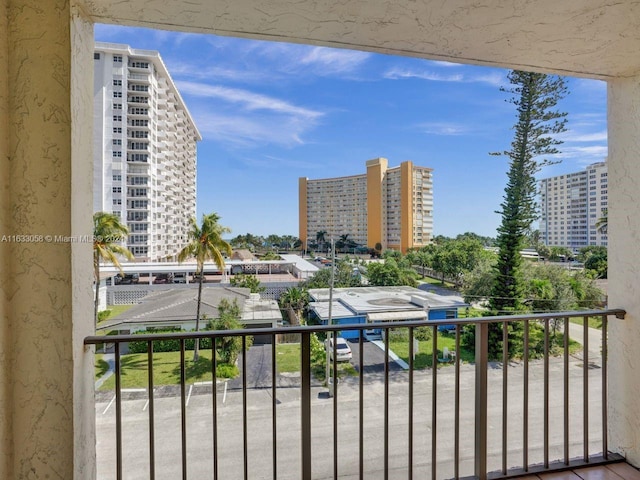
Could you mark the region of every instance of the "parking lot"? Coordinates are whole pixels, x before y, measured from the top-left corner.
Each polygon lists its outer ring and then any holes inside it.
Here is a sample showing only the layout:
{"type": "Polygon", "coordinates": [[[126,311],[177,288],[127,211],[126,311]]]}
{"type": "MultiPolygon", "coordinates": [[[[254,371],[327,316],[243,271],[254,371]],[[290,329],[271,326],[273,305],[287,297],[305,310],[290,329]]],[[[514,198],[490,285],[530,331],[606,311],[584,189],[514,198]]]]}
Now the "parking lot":
{"type": "MultiPolygon", "coordinates": [[[[270,359],[270,346],[259,346],[248,360],[258,360],[257,376],[251,376],[244,406],[242,390],[218,384],[216,396],[218,405],[216,423],[219,436],[218,451],[220,478],[229,479],[243,478],[243,412],[246,407],[248,478],[272,478],[272,394],[265,359],[270,359]]],[[[360,406],[359,377],[347,377],[337,386],[337,409],[338,470],[340,478],[355,478],[358,470],[359,414],[361,407],[364,415],[363,436],[366,478],[382,478],[384,459],[385,386],[381,374],[375,345],[365,344],[364,404],[360,406]]],[[[300,397],[299,378],[279,375],[276,393],[276,417],[278,478],[298,479],[300,470],[300,397]]],[[[210,478],[212,474],[212,449],[213,427],[211,385],[193,385],[188,390],[186,412],[188,463],[189,478],[210,478]]],[[[174,394],[155,399],[156,478],[179,478],[181,470],[181,420],[180,397],[174,394]]],[[[125,478],[148,478],[149,462],[148,416],[150,408],[145,393],[123,402],[123,430],[125,478]]],[[[398,368],[390,372],[388,404],[390,478],[406,478],[408,399],[407,373],[398,368]]],[[[433,392],[431,370],[414,372],[414,475],[418,478],[430,478],[430,469],[432,424],[431,409],[433,392]]],[[[333,472],[333,399],[326,396],[326,388],[317,383],[312,388],[312,445],[314,478],[330,478],[333,472]]],[[[437,449],[439,477],[453,476],[454,368],[439,369],[437,388],[437,449]]],[[[461,370],[461,403],[460,414],[461,442],[461,475],[471,475],[473,468],[474,394],[475,366],[464,364],[461,370]]],[[[95,404],[98,438],[98,478],[115,478],[115,407],[106,400],[95,404]]],[[[508,424],[510,452],[508,461],[519,464],[522,438],[522,364],[510,364],[509,369],[508,424]]],[[[529,443],[531,461],[542,460],[542,419],[543,372],[541,363],[533,362],[529,373],[530,411],[529,443]]],[[[499,469],[500,462],[502,395],[502,366],[496,363],[489,371],[489,425],[490,465],[499,469]]],[[[570,364],[571,426],[572,456],[580,455],[582,409],[580,404],[583,369],[577,359],[570,364]]],[[[601,390],[600,369],[589,369],[592,450],[599,451],[601,390]]],[[[562,395],[552,395],[550,440],[552,458],[561,457],[562,395]]],[[[552,392],[562,391],[563,365],[556,359],[551,359],[550,388],[552,392]]],[[[357,365],[356,347],[353,360],[357,365]]]]}

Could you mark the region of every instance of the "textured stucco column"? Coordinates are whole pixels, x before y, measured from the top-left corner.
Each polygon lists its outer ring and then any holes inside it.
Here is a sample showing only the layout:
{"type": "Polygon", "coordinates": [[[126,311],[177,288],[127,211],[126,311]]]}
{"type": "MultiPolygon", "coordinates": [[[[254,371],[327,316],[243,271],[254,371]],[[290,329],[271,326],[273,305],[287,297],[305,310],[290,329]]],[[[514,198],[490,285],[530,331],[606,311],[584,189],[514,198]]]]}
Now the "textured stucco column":
{"type": "MultiPolygon", "coordinates": [[[[9,359],[10,337],[9,319],[10,317],[8,284],[2,277],[10,277],[9,263],[9,251],[8,244],[0,242],[0,272],[4,273],[0,278],[0,478],[8,478],[11,456],[11,416],[3,414],[9,412],[10,400],[10,391],[9,386],[10,378],[8,364],[9,359]]],[[[8,127],[9,123],[8,82],[8,0],[0,0],[0,234],[8,230],[9,218],[9,161],[7,161],[9,153],[9,136],[8,127]]]]}
{"type": "Polygon", "coordinates": [[[56,241],[56,236],[78,236],[91,234],[91,104],[93,32],[91,23],[74,14],[68,0],[0,0],[3,18],[0,22],[0,236],[0,339],[0,479],[95,479],[95,430],[92,376],[93,354],[82,346],[82,339],[93,331],[91,301],[91,244],[56,241]]]}
{"type": "Polygon", "coordinates": [[[609,141],[608,178],[609,207],[608,212],[609,303],[610,307],[627,309],[626,320],[612,320],[610,324],[609,347],[610,357],[609,396],[610,418],[610,437],[611,449],[626,456],[630,463],[640,467],[640,77],[610,81],[609,86],[608,137],[609,141]]]}

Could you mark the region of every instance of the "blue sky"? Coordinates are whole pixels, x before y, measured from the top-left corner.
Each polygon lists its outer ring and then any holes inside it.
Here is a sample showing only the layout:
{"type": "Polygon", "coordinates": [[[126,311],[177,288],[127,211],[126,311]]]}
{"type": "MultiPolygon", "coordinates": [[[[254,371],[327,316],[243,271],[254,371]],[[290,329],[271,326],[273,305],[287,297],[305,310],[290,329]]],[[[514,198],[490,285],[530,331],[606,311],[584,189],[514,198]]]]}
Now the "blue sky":
{"type": "MultiPolygon", "coordinates": [[[[509,148],[516,112],[499,86],[508,86],[506,70],[311,46],[113,26],[96,25],[95,40],[127,44],[132,47],[159,51],[203,137],[198,146],[197,218],[203,213],[218,212],[222,224],[231,228],[233,236],[246,233],[298,235],[298,177],[315,179],[364,173],[366,160],[384,156],[392,167],[406,160],[434,169],[434,235],[454,236],[467,231],[493,237],[501,218],[495,213],[502,200],[508,166],[507,158],[488,155],[509,148]]],[[[604,160],[607,154],[606,113],[606,83],[568,77],[569,94],[559,107],[568,113],[568,131],[562,134],[561,163],[541,170],[539,178],[577,171],[592,163],[604,160]]]]}

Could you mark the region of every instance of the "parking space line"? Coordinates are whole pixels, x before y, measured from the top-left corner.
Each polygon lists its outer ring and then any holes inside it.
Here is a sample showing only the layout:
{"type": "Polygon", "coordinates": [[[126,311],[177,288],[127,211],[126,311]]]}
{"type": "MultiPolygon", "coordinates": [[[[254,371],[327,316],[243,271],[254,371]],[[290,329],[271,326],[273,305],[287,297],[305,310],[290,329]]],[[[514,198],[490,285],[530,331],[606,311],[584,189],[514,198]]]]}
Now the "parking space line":
{"type": "Polygon", "coordinates": [[[187,396],[186,403],[185,405],[188,406],[189,404],[189,402],[193,388],[193,384],[191,384],[189,388],[189,391],[187,396]]]}
{"type": "Polygon", "coordinates": [[[116,398],[115,394],[113,397],[106,407],[103,412],[103,415],[106,414],[111,405],[113,404],[116,398]]]}
{"type": "MultiPolygon", "coordinates": [[[[143,408],[143,411],[147,411],[145,410],[147,409],[150,402],[150,396],[148,396],[147,400],[143,408]]],[[[154,388],[153,392],[154,394],[156,390],[154,388]]]]}

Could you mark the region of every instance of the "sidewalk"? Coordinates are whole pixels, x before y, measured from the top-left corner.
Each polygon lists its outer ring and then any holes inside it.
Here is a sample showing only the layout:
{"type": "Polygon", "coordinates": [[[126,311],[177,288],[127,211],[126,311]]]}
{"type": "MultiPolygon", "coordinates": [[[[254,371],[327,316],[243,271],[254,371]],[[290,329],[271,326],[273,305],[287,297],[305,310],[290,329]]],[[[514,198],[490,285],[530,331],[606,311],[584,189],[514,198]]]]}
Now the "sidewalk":
{"type": "MultiPolygon", "coordinates": [[[[587,327],[588,333],[587,339],[588,345],[588,354],[590,359],[600,358],[602,346],[602,331],[595,328],[587,327]]],[[[569,336],[572,340],[576,341],[582,345],[584,345],[584,326],[570,322],[569,325],[569,336]]]]}

